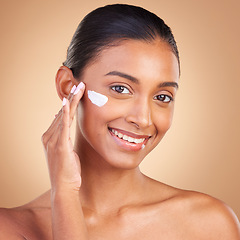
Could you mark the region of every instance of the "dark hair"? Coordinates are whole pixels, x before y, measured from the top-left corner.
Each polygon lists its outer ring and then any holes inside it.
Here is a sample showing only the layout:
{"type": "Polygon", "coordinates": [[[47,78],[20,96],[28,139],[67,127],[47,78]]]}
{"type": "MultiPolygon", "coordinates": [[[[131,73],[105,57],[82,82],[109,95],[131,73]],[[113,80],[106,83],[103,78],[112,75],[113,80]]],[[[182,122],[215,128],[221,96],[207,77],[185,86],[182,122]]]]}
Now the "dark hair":
{"type": "Polygon", "coordinates": [[[121,41],[130,39],[139,40],[143,40],[149,42],[154,40],[158,37],[169,44],[179,63],[179,55],[175,39],[170,28],[165,24],[163,20],[154,14],[140,7],[123,4],[114,4],[98,8],[86,15],[79,25],[73,37],[67,52],[67,60],[62,64],[71,69],[75,78],[79,78],[82,74],[86,66],[97,57],[102,50],[109,47],[118,45],[121,41]]]}

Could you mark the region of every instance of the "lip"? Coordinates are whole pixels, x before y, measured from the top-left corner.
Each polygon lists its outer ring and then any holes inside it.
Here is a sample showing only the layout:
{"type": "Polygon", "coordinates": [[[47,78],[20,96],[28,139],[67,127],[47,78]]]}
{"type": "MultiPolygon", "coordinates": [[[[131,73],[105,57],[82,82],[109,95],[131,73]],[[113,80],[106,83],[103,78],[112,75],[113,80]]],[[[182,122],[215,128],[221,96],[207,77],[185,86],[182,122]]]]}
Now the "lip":
{"type": "Polygon", "coordinates": [[[149,138],[152,136],[150,135],[141,135],[130,132],[120,129],[116,128],[108,127],[110,130],[110,132],[112,128],[113,129],[120,133],[123,133],[121,134],[125,135],[135,138],[139,139],[142,138],[149,138]]]}
{"type": "Polygon", "coordinates": [[[131,151],[138,151],[144,148],[147,142],[151,136],[147,135],[140,135],[123,130],[115,128],[110,128],[110,127],[108,128],[109,132],[117,144],[117,145],[126,150],[131,151]],[[144,138],[146,139],[143,142],[139,143],[135,143],[129,142],[118,137],[111,131],[112,129],[117,131],[118,132],[133,138],[139,139],[144,138]]]}

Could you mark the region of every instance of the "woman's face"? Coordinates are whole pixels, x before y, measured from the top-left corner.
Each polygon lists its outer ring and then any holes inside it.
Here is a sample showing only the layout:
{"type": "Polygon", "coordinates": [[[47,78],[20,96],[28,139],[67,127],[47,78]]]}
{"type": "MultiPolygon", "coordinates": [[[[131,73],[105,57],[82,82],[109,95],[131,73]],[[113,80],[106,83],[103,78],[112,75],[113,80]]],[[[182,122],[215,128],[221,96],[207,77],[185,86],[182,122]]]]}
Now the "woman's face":
{"type": "Polygon", "coordinates": [[[90,149],[91,155],[96,154],[109,164],[114,167],[126,169],[131,169],[137,167],[145,156],[158,144],[170,127],[173,115],[174,103],[179,75],[179,68],[177,59],[167,44],[159,40],[150,43],[134,40],[123,41],[121,45],[109,48],[102,51],[98,59],[86,68],[81,79],[86,85],[86,90],[83,98],[78,107],[78,112],[77,125],[80,130],[81,147],[84,149],[90,149]],[[89,98],[92,93],[106,101],[99,106],[92,102],[89,98]]]}

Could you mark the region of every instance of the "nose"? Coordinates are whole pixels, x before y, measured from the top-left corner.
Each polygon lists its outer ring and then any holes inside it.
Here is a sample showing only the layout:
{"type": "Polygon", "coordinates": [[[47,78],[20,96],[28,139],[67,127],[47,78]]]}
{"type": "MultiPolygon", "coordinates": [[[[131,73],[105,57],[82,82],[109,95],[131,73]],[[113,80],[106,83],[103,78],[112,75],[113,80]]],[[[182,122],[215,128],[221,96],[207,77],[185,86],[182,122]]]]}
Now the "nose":
{"type": "Polygon", "coordinates": [[[151,108],[150,104],[147,99],[141,99],[143,100],[136,99],[131,105],[127,114],[126,119],[127,122],[132,124],[136,126],[138,128],[146,128],[152,125],[152,119],[151,108]]]}

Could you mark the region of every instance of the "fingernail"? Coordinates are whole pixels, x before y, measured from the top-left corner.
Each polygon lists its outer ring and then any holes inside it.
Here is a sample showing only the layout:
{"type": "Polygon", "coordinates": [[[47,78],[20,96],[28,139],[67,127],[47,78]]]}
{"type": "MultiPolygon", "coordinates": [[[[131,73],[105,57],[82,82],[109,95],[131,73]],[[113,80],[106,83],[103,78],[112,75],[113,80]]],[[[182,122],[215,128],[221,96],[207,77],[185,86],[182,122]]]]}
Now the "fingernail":
{"type": "Polygon", "coordinates": [[[74,94],[75,95],[81,90],[79,89],[83,89],[84,85],[84,83],[82,82],[80,82],[75,91],[74,94]]]}
{"type": "Polygon", "coordinates": [[[64,97],[62,102],[62,106],[65,106],[66,104],[67,99],[64,97]]]}
{"type": "Polygon", "coordinates": [[[76,89],[76,85],[75,84],[72,88],[70,93],[74,93],[75,89],[76,89]]]}

